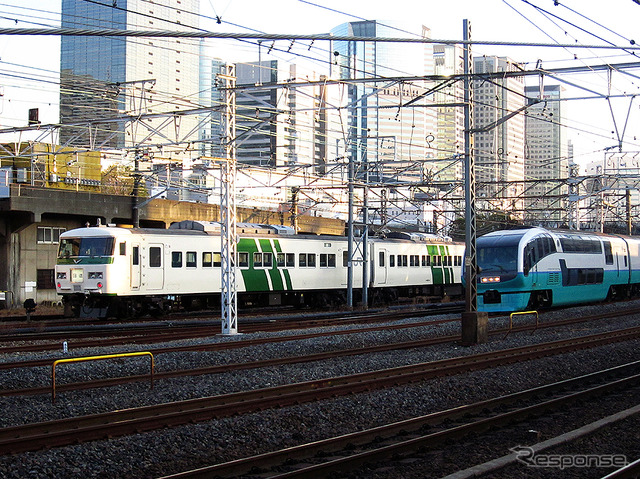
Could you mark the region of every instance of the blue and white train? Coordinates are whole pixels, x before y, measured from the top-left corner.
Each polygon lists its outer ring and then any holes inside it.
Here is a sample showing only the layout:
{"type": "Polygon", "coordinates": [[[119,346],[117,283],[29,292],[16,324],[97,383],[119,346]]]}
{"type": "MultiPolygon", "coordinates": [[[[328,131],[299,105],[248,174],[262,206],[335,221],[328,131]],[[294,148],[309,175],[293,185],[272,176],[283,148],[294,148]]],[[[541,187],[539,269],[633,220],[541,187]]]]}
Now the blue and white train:
{"type": "Polygon", "coordinates": [[[535,227],[493,232],[478,238],[476,243],[478,270],[478,310],[489,312],[509,312],[556,306],[602,301],[608,298],[629,296],[638,292],[640,285],[640,239],[630,237],[573,231],[553,231],[535,227]]]}
{"type": "MultiPolygon", "coordinates": [[[[221,266],[219,224],[188,221],[173,225],[169,229],[93,227],[74,229],[61,234],[56,270],[56,286],[69,316],[134,316],[159,313],[180,305],[188,309],[220,306],[221,266]]],[[[346,237],[294,234],[290,228],[258,225],[238,225],[238,234],[236,276],[239,305],[295,305],[336,306],[345,303],[347,286],[348,246],[346,237]]],[[[368,244],[369,270],[369,299],[389,303],[402,296],[461,294],[461,268],[464,245],[422,234],[391,234],[386,238],[371,238],[368,244]]],[[[354,268],[354,296],[360,295],[362,282],[361,252],[353,257],[358,266],[354,268]]]]}

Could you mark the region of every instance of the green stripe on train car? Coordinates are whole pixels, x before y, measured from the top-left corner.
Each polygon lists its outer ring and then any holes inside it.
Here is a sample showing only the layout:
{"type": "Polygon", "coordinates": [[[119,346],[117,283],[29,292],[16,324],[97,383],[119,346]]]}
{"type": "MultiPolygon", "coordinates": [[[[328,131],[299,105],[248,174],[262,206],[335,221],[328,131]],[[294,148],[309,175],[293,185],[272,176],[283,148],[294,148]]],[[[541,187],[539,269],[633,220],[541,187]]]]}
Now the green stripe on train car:
{"type": "Polygon", "coordinates": [[[287,290],[292,290],[293,288],[289,270],[285,269],[283,271],[285,279],[286,287],[287,290]]]}
{"type": "Polygon", "coordinates": [[[60,258],[57,260],[57,264],[62,265],[68,264],[72,265],[91,264],[112,264],[115,258],[112,257],[90,257],[86,258],[73,258],[75,259],[67,258],[60,258]]]}
{"type": "Polygon", "coordinates": [[[238,245],[238,252],[247,252],[249,255],[249,269],[241,269],[241,273],[245,284],[246,291],[269,291],[269,285],[265,270],[255,270],[252,265],[252,259],[253,253],[259,251],[255,239],[251,238],[240,238],[238,245]]]}
{"type": "Polygon", "coordinates": [[[437,267],[433,267],[432,270],[433,284],[443,284],[443,268],[437,267]]]}

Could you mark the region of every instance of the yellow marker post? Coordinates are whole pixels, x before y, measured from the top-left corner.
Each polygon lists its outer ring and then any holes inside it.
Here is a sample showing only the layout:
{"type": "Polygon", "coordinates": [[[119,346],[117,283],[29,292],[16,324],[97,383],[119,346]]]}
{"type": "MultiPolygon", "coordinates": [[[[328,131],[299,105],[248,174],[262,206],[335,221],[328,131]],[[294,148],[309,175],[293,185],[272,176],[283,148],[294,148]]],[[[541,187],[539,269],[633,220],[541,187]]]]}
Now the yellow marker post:
{"type": "Polygon", "coordinates": [[[154,361],[153,353],[147,352],[134,352],[132,353],[122,353],[116,354],[95,356],[75,358],[62,359],[54,361],[52,367],[52,403],[55,403],[56,394],[55,383],[55,369],[58,364],[65,363],[83,362],[88,361],[128,357],[149,355],[151,361],[150,366],[150,373],[151,389],[153,389],[154,361]]]}
{"type": "Polygon", "coordinates": [[[539,319],[538,312],[536,311],[525,311],[521,312],[512,312],[510,315],[510,320],[509,329],[505,335],[503,339],[507,336],[508,336],[512,329],[513,323],[513,316],[516,315],[535,314],[536,320],[536,328],[534,329],[537,329],[539,325],[539,319]]]}

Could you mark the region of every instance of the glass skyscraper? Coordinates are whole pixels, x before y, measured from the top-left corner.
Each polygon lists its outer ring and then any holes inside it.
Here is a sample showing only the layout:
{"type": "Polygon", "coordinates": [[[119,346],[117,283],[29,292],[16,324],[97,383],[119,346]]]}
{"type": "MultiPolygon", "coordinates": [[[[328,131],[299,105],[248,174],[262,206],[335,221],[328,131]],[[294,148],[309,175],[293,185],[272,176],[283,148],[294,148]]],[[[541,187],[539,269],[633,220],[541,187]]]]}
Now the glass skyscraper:
{"type": "MultiPolygon", "coordinates": [[[[61,51],[61,78],[60,109],[61,123],[69,125],[61,130],[61,143],[93,148],[110,148],[157,146],[168,151],[185,141],[184,134],[191,131],[197,123],[197,116],[171,117],[168,113],[198,107],[198,83],[199,51],[198,40],[177,38],[157,38],[86,36],[62,36],[61,51]],[[118,121],[119,116],[138,117],[148,115],[135,122],[118,121]]],[[[191,31],[198,28],[199,0],[120,0],[116,2],[94,3],[71,0],[62,0],[62,28],[90,29],[165,30],[182,30],[191,31]]]]}
{"type": "MultiPolygon", "coordinates": [[[[401,107],[426,92],[425,81],[410,78],[433,73],[433,57],[431,44],[390,42],[369,42],[336,40],[334,44],[341,80],[353,80],[349,85],[349,118],[348,133],[343,140],[345,156],[350,156],[358,162],[368,162],[370,180],[386,181],[397,178],[415,181],[423,177],[424,161],[432,155],[427,138],[435,133],[435,112],[431,109],[415,106],[401,107]],[[368,78],[385,78],[389,80],[367,82],[368,78]]],[[[402,25],[382,23],[374,20],[344,23],[331,31],[334,36],[376,37],[389,38],[428,38],[431,32],[424,26],[410,30],[402,25]]]]}

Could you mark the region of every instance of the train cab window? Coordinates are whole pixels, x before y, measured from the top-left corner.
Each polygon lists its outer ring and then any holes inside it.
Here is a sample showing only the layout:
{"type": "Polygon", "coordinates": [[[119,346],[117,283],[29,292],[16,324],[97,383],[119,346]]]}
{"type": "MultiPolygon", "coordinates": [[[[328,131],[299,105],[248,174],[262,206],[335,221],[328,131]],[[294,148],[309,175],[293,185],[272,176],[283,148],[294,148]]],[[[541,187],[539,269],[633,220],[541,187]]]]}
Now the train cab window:
{"type": "Polygon", "coordinates": [[[381,267],[385,267],[385,253],[383,252],[379,252],[379,266],[381,267]]]}
{"type": "Polygon", "coordinates": [[[160,267],[162,266],[161,257],[162,257],[161,252],[161,248],[159,247],[150,247],[149,250],[149,267],[160,267]]]}
{"type": "Polygon", "coordinates": [[[203,252],[202,255],[202,267],[207,268],[212,267],[213,265],[213,256],[212,252],[203,252]]]}
{"type": "Polygon", "coordinates": [[[139,246],[134,246],[132,249],[132,265],[139,265],[139,246]]]}
{"type": "Polygon", "coordinates": [[[294,268],[295,266],[295,254],[291,253],[287,253],[286,256],[286,267],[290,268],[294,268]]]}
{"type": "Polygon", "coordinates": [[[262,253],[258,252],[254,252],[256,253],[253,253],[253,264],[254,268],[259,268],[263,266],[263,258],[262,253]]]}
{"type": "Polygon", "coordinates": [[[238,266],[241,267],[245,267],[245,268],[249,266],[249,253],[247,252],[239,252],[238,255],[238,266]]]}
{"type": "Polygon", "coordinates": [[[126,254],[126,242],[122,242],[120,243],[119,244],[119,252],[121,256],[125,256],[126,254]]]}
{"type": "Polygon", "coordinates": [[[178,251],[174,251],[171,256],[172,260],[171,265],[174,268],[178,268],[182,267],[182,252],[178,251]]]}
{"type": "Polygon", "coordinates": [[[189,268],[193,268],[197,267],[197,253],[192,251],[193,252],[187,252],[186,255],[186,266],[189,268]]]}
{"type": "Polygon", "coordinates": [[[276,256],[276,266],[279,267],[285,267],[285,253],[277,253],[276,256]]]}
{"type": "Polygon", "coordinates": [[[391,267],[395,267],[395,255],[389,255],[389,266],[391,267]]]}

